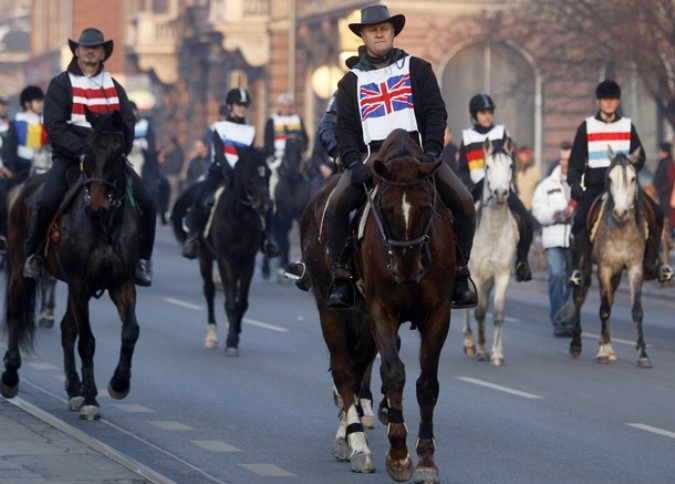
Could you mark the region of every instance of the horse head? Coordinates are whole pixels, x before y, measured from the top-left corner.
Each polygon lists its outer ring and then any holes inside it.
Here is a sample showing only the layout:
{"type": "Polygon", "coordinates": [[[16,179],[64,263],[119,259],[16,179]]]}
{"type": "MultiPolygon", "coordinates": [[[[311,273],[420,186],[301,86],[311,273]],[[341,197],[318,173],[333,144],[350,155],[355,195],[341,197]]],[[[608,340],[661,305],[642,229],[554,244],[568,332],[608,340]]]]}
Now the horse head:
{"type": "Polygon", "coordinates": [[[89,111],[86,118],[91,122],[93,130],[87,141],[87,148],[80,167],[83,184],[86,207],[89,214],[97,216],[109,209],[119,206],[126,192],[125,147],[124,125],[121,113],[116,110],[100,115],[92,115],[89,111]]]}
{"type": "Polygon", "coordinates": [[[303,170],[304,166],[304,141],[302,137],[299,133],[292,132],[288,134],[285,145],[284,152],[278,171],[279,176],[287,178],[293,181],[297,181],[306,180],[306,175],[303,170]]]}
{"type": "Polygon", "coordinates": [[[638,184],[636,162],[639,158],[640,152],[639,148],[629,155],[622,153],[614,154],[613,150],[608,145],[608,156],[610,160],[610,165],[606,174],[606,189],[611,201],[611,213],[612,217],[617,223],[621,225],[627,222],[632,216],[635,210],[638,198],[638,184]]]}
{"type": "Polygon", "coordinates": [[[483,146],[485,167],[485,176],[483,190],[483,203],[485,204],[492,199],[499,205],[506,204],[509,194],[514,171],[513,148],[513,144],[509,138],[502,146],[496,146],[490,139],[486,139],[483,146]]]}
{"type": "Polygon", "coordinates": [[[235,167],[235,171],[233,187],[233,194],[236,200],[243,204],[252,208],[259,214],[266,214],[272,205],[269,188],[270,169],[263,154],[258,150],[254,148],[239,148],[239,159],[235,167]]]}
{"type": "Polygon", "coordinates": [[[388,268],[395,281],[399,284],[416,284],[428,273],[431,260],[428,242],[437,197],[434,176],[442,162],[430,163],[425,162],[422,150],[404,130],[397,129],[388,136],[381,148],[373,165],[376,176],[377,190],[376,199],[371,208],[374,217],[384,241],[389,259],[388,268]]]}

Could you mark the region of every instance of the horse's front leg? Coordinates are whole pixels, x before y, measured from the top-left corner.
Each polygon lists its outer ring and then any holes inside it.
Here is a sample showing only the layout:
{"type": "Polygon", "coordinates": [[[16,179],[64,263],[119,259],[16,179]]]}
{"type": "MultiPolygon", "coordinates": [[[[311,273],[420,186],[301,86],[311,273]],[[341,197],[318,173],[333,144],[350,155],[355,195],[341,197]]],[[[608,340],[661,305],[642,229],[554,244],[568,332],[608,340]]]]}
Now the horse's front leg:
{"type": "Polygon", "coordinates": [[[494,306],[493,323],[494,327],[493,338],[490,361],[491,365],[498,367],[504,364],[502,336],[505,316],[506,295],[510,279],[510,272],[504,274],[496,278],[494,290],[494,306]]]}
{"type": "Polygon", "coordinates": [[[406,444],[407,430],[403,415],[403,391],[405,384],[405,367],[398,354],[395,335],[397,334],[399,322],[389,315],[381,302],[371,302],[369,313],[371,330],[375,339],[382,360],[380,369],[383,391],[387,400],[388,411],[387,416],[388,421],[387,434],[390,443],[390,447],[386,455],[386,466],[389,476],[396,481],[406,481],[413,475],[413,463],[406,444]]]}
{"type": "Polygon", "coordinates": [[[575,308],[574,319],[574,324],[572,330],[572,338],[570,344],[570,355],[575,358],[580,357],[582,349],[581,333],[582,335],[581,318],[581,310],[590,286],[590,276],[588,277],[584,276],[582,287],[574,286],[572,290],[572,295],[575,308]]]}
{"type": "Polygon", "coordinates": [[[416,447],[418,462],[413,477],[413,482],[436,483],[440,482],[439,471],[434,459],[435,445],[433,426],[434,410],[439,396],[438,367],[440,355],[449,330],[450,322],[450,306],[446,304],[435,310],[432,314],[419,324],[421,335],[420,366],[421,372],[416,386],[417,399],[420,410],[420,422],[416,447]]]}
{"type": "Polygon", "coordinates": [[[133,282],[127,282],[117,290],[111,292],[111,296],[118,310],[118,314],[122,322],[120,355],[117,366],[109,383],[108,390],[111,397],[117,399],[123,399],[128,395],[130,388],[131,368],[133,355],[138,338],[140,329],[137,321],[135,312],[136,296],[136,290],[133,282]]]}
{"type": "Polygon", "coordinates": [[[207,335],[204,344],[205,349],[216,349],[218,344],[217,325],[215,315],[214,303],[215,295],[215,285],[213,281],[213,259],[204,255],[200,255],[200,273],[203,283],[203,293],[205,297],[207,306],[207,335]]]}
{"type": "Polygon", "coordinates": [[[478,334],[477,337],[477,347],[478,345],[477,357],[479,361],[489,361],[489,354],[486,347],[485,325],[485,321],[489,304],[489,300],[491,285],[486,281],[476,282],[478,292],[478,304],[474,311],[477,327],[478,334]]]}
{"type": "Polygon", "coordinates": [[[611,345],[610,324],[611,310],[614,303],[614,298],[615,292],[621,277],[621,273],[612,276],[610,269],[598,267],[598,275],[601,297],[601,302],[599,312],[599,316],[601,320],[601,332],[599,342],[599,349],[597,359],[598,363],[608,363],[616,360],[616,355],[611,345]]]}
{"type": "Polygon", "coordinates": [[[43,328],[50,328],[53,326],[54,318],[55,294],[56,278],[46,273],[44,273],[40,280],[41,298],[41,310],[39,318],[39,325],[43,328]]]}
{"type": "MultiPolygon", "coordinates": [[[[82,388],[82,404],[80,408],[80,418],[88,420],[96,420],[100,418],[100,408],[96,398],[98,393],[95,381],[93,356],[95,352],[95,338],[92,331],[89,316],[89,291],[85,288],[76,288],[74,284],[70,284],[68,292],[68,303],[74,323],[77,328],[78,338],[77,346],[81,362],[82,388]]],[[[66,353],[64,348],[64,358],[68,359],[66,353]]]]}
{"type": "Polygon", "coordinates": [[[628,272],[628,279],[630,290],[632,305],[632,317],[637,336],[636,348],[638,352],[638,366],[642,368],[652,368],[651,360],[646,352],[646,345],[644,340],[643,327],[643,312],[641,300],[643,279],[642,261],[638,265],[628,272]]]}
{"type": "Polygon", "coordinates": [[[61,343],[63,352],[65,380],[65,388],[68,398],[68,405],[70,410],[79,412],[83,404],[84,398],[82,395],[82,384],[76,367],[75,356],[75,344],[78,335],[77,326],[69,304],[60,325],[61,329],[61,343]]]}
{"type": "Polygon", "coordinates": [[[230,262],[224,263],[219,261],[219,266],[225,293],[225,309],[228,320],[228,331],[226,343],[226,355],[231,356],[238,356],[239,352],[238,347],[244,314],[247,310],[249,305],[248,298],[248,294],[254,270],[255,256],[253,256],[253,260],[245,268],[238,268],[235,263],[230,262]]]}

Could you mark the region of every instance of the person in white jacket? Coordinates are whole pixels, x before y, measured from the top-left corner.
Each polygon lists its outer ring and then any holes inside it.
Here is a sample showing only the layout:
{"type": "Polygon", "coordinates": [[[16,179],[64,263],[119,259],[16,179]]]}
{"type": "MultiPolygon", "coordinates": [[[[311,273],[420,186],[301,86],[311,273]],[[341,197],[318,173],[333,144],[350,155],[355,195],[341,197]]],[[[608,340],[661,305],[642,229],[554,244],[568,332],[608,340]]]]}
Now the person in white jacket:
{"type": "Polygon", "coordinates": [[[532,201],[532,213],[542,226],[542,244],[546,252],[548,270],[550,313],[554,336],[559,337],[567,337],[572,335],[569,328],[571,321],[561,320],[561,309],[570,295],[568,280],[572,269],[571,265],[570,242],[571,225],[574,203],[570,195],[570,187],[566,181],[568,164],[571,151],[571,144],[567,142],[561,144],[560,160],[549,176],[542,180],[536,188],[532,201]]]}

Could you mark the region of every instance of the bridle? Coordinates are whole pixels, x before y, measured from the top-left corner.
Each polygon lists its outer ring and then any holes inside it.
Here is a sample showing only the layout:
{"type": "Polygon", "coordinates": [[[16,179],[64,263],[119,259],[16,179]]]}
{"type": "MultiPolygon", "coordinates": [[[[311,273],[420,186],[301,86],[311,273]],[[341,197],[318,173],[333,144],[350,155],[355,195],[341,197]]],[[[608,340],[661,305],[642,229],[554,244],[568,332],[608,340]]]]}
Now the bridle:
{"type": "MultiPolygon", "coordinates": [[[[106,199],[108,203],[108,209],[113,209],[121,206],[123,201],[128,195],[128,190],[122,189],[121,191],[118,184],[119,180],[126,180],[126,176],[124,176],[125,157],[121,153],[114,155],[118,157],[121,168],[116,179],[112,182],[103,178],[97,177],[88,177],[85,172],[84,166],[86,158],[94,156],[89,148],[85,154],[85,158],[80,163],[80,176],[83,188],[84,198],[85,204],[89,204],[91,200],[90,186],[95,185],[103,186],[107,188],[106,195],[106,199]]],[[[102,131],[102,134],[109,134],[123,136],[123,133],[116,131],[102,131]]]]}
{"type": "MultiPolygon", "coordinates": [[[[394,249],[424,249],[424,253],[430,265],[432,261],[431,251],[428,243],[430,239],[429,233],[434,215],[438,215],[436,208],[436,203],[438,196],[434,180],[434,172],[425,176],[410,182],[397,182],[381,178],[380,184],[385,185],[404,187],[430,182],[433,189],[433,200],[431,204],[432,215],[430,216],[422,235],[413,239],[400,240],[391,238],[387,235],[381,215],[371,193],[364,182],[364,188],[367,197],[367,201],[383,241],[389,257],[389,261],[388,268],[391,270],[393,266],[394,249]]],[[[382,193],[379,193],[379,201],[382,197],[382,193]]]]}
{"type": "MultiPolygon", "coordinates": [[[[489,167],[486,161],[485,166],[485,171],[484,182],[486,186],[487,191],[489,195],[485,201],[485,205],[486,204],[493,200],[493,191],[488,174],[489,167]]],[[[492,150],[491,156],[493,157],[498,154],[503,154],[509,158],[511,162],[511,173],[513,176],[513,156],[504,149],[503,146],[498,146],[493,152],[492,150]]]]}

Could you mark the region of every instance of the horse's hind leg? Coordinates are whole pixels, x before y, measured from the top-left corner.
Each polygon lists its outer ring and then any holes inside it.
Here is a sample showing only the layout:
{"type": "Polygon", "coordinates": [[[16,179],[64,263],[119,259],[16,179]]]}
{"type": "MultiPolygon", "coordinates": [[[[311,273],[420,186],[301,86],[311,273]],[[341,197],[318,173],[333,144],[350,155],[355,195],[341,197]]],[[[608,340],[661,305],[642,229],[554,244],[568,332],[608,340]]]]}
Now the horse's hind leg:
{"type": "Polygon", "coordinates": [[[118,363],[108,385],[108,391],[111,397],[117,399],[124,399],[128,394],[130,389],[131,369],[133,355],[140,331],[135,312],[136,294],[136,290],[133,282],[128,282],[112,293],[112,298],[117,307],[118,313],[122,323],[121,334],[121,345],[118,363]]]}
{"type": "Polygon", "coordinates": [[[218,344],[217,325],[215,315],[214,301],[215,297],[215,285],[213,281],[213,266],[212,259],[205,257],[200,257],[200,273],[203,283],[203,293],[205,297],[207,306],[207,335],[204,344],[205,349],[216,349],[218,344]]]}
{"type": "Polygon", "coordinates": [[[43,328],[49,328],[53,327],[54,319],[55,293],[56,279],[48,273],[44,273],[40,280],[41,297],[41,310],[39,320],[39,326],[43,328]]]}
{"type": "Polygon", "coordinates": [[[572,339],[570,343],[570,355],[575,358],[580,357],[582,349],[581,333],[582,335],[581,318],[581,308],[585,300],[590,284],[590,277],[584,277],[583,287],[574,286],[572,290],[572,295],[575,307],[574,324],[572,331],[572,339]]]}
{"type": "Polygon", "coordinates": [[[475,356],[476,352],[475,345],[474,346],[472,331],[470,325],[470,314],[468,309],[463,309],[463,334],[464,338],[463,347],[464,353],[467,357],[471,357],[475,356]]]}
{"type": "Polygon", "coordinates": [[[494,290],[494,309],[493,320],[494,328],[490,362],[494,366],[498,367],[503,365],[504,361],[502,339],[502,335],[505,317],[506,294],[508,287],[510,275],[507,273],[505,277],[503,276],[497,279],[494,290]]]}
{"type": "Polygon", "coordinates": [[[489,361],[489,354],[486,348],[485,323],[489,301],[489,296],[492,284],[485,281],[481,283],[477,284],[478,292],[478,304],[474,312],[478,330],[477,341],[478,348],[477,355],[479,361],[489,361]]]}

